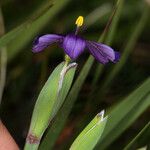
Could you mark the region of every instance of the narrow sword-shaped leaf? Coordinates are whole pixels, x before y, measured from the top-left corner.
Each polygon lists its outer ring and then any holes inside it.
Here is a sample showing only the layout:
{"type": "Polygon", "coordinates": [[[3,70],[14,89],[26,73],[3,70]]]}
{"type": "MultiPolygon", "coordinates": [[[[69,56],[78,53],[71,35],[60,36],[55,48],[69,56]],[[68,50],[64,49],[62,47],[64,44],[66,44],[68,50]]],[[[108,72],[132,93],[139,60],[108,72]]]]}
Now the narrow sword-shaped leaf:
{"type": "Polygon", "coordinates": [[[99,93],[97,97],[102,97],[100,96],[104,93],[103,92],[107,91],[107,89],[109,86],[113,81],[113,80],[117,75],[125,64],[130,54],[131,53],[136,42],[143,30],[146,24],[148,19],[149,19],[149,15],[148,15],[150,11],[149,10],[150,7],[146,5],[145,6],[145,7],[142,15],[132,34],[128,41],[126,46],[122,54],[121,53],[121,58],[120,60],[114,67],[108,75],[107,75],[105,80],[104,81],[103,86],[98,89],[98,93],[99,93]]]}
{"type": "MultiPolygon", "coordinates": [[[[118,0],[114,9],[114,16],[112,20],[112,23],[108,25],[111,27],[109,27],[109,31],[106,38],[105,39],[107,40],[103,41],[108,45],[111,46],[113,41],[113,39],[115,35],[116,31],[121,15],[123,5],[124,1],[125,0],[118,0]]],[[[95,87],[101,74],[103,73],[104,65],[98,64],[97,63],[96,71],[94,75],[92,83],[92,87],[93,87],[91,92],[89,96],[89,100],[87,101],[90,101],[91,100],[96,89],[96,87],[95,87]]],[[[99,90],[98,92],[100,92],[99,90]]]]}
{"type": "Polygon", "coordinates": [[[145,126],[137,135],[124,149],[125,150],[132,150],[142,146],[145,145],[149,144],[150,134],[150,120],[145,126]]]}
{"type": "Polygon", "coordinates": [[[132,93],[113,109],[109,115],[105,129],[101,139],[99,142],[98,147],[101,147],[102,150],[109,146],[118,136],[134,122],[150,105],[150,78],[148,78],[141,86],[134,91],[132,93]]]}
{"type": "Polygon", "coordinates": [[[103,110],[102,112],[101,112],[95,117],[94,118],[87,126],[79,135],[75,140],[72,145],[71,144],[70,150],[87,150],[85,149],[92,150],[94,148],[98,141],[100,139],[104,129],[107,121],[107,117],[103,118],[104,112],[103,110]]]}
{"type": "Polygon", "coordinates": [[[52,3],[49,1],[48,1],[44,4],[42,5],[44,6],[40,6],[40,8],[28,18],[30,19],[26,21],[17,27],[13,29],[4,35],[0,38],[0,47],[6,46],[9,42],[21,34],[29,28],[30,28],[31,25],[41,16],[52,6],[52,3]]]}
{"type": "Polygon", "coordinates": [[[138,150],[148,150],[148,147],[146,146],[142,147],[137,149],[138,150]]]}

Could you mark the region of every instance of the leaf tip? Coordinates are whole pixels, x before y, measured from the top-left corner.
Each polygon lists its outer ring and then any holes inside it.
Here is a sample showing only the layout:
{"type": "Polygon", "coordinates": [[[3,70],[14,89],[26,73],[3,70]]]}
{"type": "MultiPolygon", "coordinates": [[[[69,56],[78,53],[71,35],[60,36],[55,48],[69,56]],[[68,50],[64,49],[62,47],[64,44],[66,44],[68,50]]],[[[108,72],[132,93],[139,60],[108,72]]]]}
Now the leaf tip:
{"type": "Polygon", "coordinates": [[[99,119],[99,123],[105,120],[106,118],[107,120],[107,116],[105,117],[104,118],[105,110],[102,110],[101,112],[97,114],[97,118],[99,119]]]}

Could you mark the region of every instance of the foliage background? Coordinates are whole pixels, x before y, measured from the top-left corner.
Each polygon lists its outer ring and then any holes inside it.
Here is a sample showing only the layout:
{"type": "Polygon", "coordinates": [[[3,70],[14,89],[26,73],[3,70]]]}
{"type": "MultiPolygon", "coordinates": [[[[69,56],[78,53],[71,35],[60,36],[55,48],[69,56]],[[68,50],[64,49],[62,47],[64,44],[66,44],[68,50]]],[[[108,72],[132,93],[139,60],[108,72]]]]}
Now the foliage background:
{"type": "MultiPolygon", "coordinates": [[[[103,6],[109,12],[100,18],[89,26],[80,34],[87,39],[97,41],[103,30],[104,29],[115,1],[105,0],[94,0],[90,1],[84,0],[64,0],[59,3],[65,3],[60,10],[53,10],[56,12],[51,14],[52,16],[45,24],[45,26],[34,35],[21,47],[19,44],[22,37],[26,36],[23,32],[20,39],[16,38],[7,45],[8,62],[5,88],[1,108],[1,116],[2,120],[13,136],[20,147],[23,147],[30,122],[30,119],[35,101],[40,90],[54,68],[63,60],[64,54],[62,49],[55,45],[47,48],[44,52],[38,54],[34,54],[31,52],[32,42],[34,37],[40,34],[51,33],[66,33],[73,32],[75,28],[74,22],[77,16],[81,15],[85,16],[92,15],[93,10],[97,9],[98,7],[103,6]]],[[[97,64],[97,62],[94,63],[80,93],[64,128],[55,146],[56,149],[66,149],[68,144],[69,146],[78,134],[93,117],[95,113],[97,113],[103,109],[112,109],[122,98],[126,96],[144,81],[149,76],[150,70],[150,55],[149,51],[150,47],[150,37],[149,39],[150,31],[150,20],[148,20],[131,54],[126,63],[114,80],[113,83],[103,98],[97,103],[98,96],[92,100],[89,100],[89,94],[92,89],[92,82],[97,64]]],[[[143,11],[143,0],[126,0],[123,6],[121,16],[113,42],[112,47],[121,52],[123,52],[123,47],[126,45],[129,38],[137,24],[143,11]]],[[[30,18],[31,14],[41,6],[44,1],[36,0],[1,0],[1,4],[5,25],[5,29],[6,33],[10,31],[30,18]]],[[[122,149],[144,126],[148,122],[150,110],[148,108],[140,117],[114,142],[107,149],[122,149]]],[[[96,85],[100,87],[113,64],[107,64],[96,85]]],[[[76,74],[76,78],[89,54],[85,53],[77,60],[78,64],[78,68],[76,74]]],[[[93,14],[92,18],[96,16],[93,14]]],[[[98,16],[101,14],[95,14],[98,16]]]]}

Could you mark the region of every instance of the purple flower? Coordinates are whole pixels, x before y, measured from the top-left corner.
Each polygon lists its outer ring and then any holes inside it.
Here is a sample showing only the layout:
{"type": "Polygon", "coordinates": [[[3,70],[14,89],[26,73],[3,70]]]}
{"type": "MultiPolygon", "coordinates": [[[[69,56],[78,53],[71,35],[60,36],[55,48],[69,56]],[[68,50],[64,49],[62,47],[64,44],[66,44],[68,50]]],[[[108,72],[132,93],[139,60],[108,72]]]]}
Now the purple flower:
{"type": "Polygon", "coordinates": [[[39,52],[41,51],[50,45],[54,43],[59,43],[59,44],[64,50],[67,55],[73,60],[77,59],[84,51],[86,49],[94,56],[97,61],[103,64],[105,64],[109,62],[110,61],[116,63],[120,58],[120,53],[115,51],[110,47],[104,44],[86,40],[77,35],[79,28],[83,23],[83,17],[81,16],[80,15],[76,21],[76,24],[77,26],[75,34],[60,35],[56,34],[47,34],[36,38],[33,43],[33,47],[32,51],[35,52],[39,52]]]}

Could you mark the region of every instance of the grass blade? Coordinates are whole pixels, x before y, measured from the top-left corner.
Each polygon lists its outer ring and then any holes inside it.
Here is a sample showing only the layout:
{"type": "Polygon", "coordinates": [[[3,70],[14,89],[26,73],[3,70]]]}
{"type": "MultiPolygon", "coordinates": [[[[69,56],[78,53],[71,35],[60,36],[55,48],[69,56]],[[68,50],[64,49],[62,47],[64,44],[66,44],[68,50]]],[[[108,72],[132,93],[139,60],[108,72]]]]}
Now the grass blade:
{"type": "Polygon", "coordinates": [[[43,13],[44,13],[52,6],[52,2],[51,4],[49,0],[48,3],[47,1],[44,5],[43,3],[43,6],[39,6],[41,7],[28,18],[30,19],[26,21],[17,27],[13,29],[4,35],[0,38],[0,47],[6,46],[9,42],[18,36],[22,34],[22,32],[27,30],[37,19],[43,15],[43,13]]]}
{"type": "Polygon", "coordinates": [[[138,149],[136,148],[140,147],[144,145],[147,145],[149,141],[150,137],[150,122],[148,122],[145,126],[138,134],[124,149],[125,150],[129,150],[138,149]]]}
{"type": "Polygon", "coordinates": [[[100,96],[102,92],[107,90],[105,89],[111,84],[113,80],[117,75],[123,67],[125,64],[131,52],[132,51],[135,44],[138,38],[142,32],[149,18],[149,6],[146,5],[144,9],[144,11],[140,19],[138,24],[136,26],[135,31],[134,29],[133,33],[129,39],[125,48],[121,56],[121,58],[119,62],[114,66],[113,70],[109,73],[108,72],[108,76],[107,76],[103,85],[98,91],[99,95],[97,96],[100,96]]]}
{"type": "Polygon", "coordinates": [[[113,109],[109,115],[104,133],[99,143],[98,147],[101,147],[101,149],[104,149],[114,141],[118,136],[134,122],[142,113],[143,112],[150,106],[150,78],[148,78],[142,85],[133,92],[119,104],[113,109]]]}
{"type": "MultiPolygon", "coordinates": [[[[107,25],[109,25],[109,31],[106,38],[105,38],[106,40],[104,41],[106,44],[111,46],[113,41],[114,36],[116,32],[117,26],[118,25],[121,14],[122,9],[124,1],[125,0],[118,0],[116,6],[115,6],[113,14],[114,16],[112,20],[112,23],[107,25]]],[[[96,87],[95,86],[98,81],[99,78],[102,73],[103,73],[104,65],[98,64],[97,63],[96,71],[93,78],[92,85],[93,87],[89,97],[89,98],[88,102],[89,101],[91,100],[96,89],[96,87]]]]}

